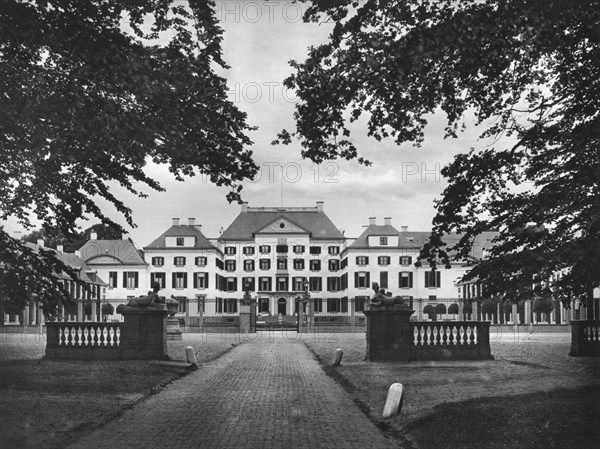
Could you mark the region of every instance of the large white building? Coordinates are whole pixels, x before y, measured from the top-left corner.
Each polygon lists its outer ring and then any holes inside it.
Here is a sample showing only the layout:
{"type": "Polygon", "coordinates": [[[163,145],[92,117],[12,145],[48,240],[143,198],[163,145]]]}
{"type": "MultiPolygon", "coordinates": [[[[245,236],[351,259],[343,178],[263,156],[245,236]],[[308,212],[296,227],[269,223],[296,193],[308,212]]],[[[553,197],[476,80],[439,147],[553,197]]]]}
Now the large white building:
{"type": "Polygon", "coordinates": [[[98,275],[109,283],[106,298],[117,305],[132,297],[146,294],[154,282],[159,282],[161,296],[178,298],[180,305],[179,315],[192,325],[202,317],[234,316],[238,314],[238,303],[246,288],[257,301],[257,312],[263,315],[292,316],[296,313],[297,299],[306,289],[311,294],[314,316],[362,316],[365,300],[373,295],[372,282],[393,293],[412,299],[417,319],[425,318],[423,310],[427,304],[443,304],[455,313],[462,290],[456,283],[475,261],[482,256],[485,245],[493,234],[481,236],[471,260],[432,272],[426,263],[423,267],[415,266],[421,247],[429,237],[430,232],[413,232],[402,226],[398,231],[387,217],[379,225],[373,217],[359,238],[347,238],[325,214],[322,201],[314,207],[249,207],[247,203],[242,204],[240,213],[218,238],[207,238],[192,218],[184,222],[175,217],[170,228],[142,250],[136,249],[130,240],[103,241],[93,238],[81,248],[81,254],[88,265],[98,270],[98,275]]]}

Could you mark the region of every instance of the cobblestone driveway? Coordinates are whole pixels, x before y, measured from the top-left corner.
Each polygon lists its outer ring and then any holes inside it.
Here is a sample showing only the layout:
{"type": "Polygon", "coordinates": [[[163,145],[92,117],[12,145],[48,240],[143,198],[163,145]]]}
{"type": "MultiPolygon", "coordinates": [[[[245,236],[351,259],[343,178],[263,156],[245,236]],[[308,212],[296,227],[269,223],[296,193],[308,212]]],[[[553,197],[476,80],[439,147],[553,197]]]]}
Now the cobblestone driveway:
{"type": "Polygon", "coordinates": [[[176,382],[107,425],[75,443],[72,448],[189,448],[316,448],[341,449],[394,447],[357,407],[340,386],[326,375],[302,342],[289,341],[280,336],[269,338],[265,334],[256,341],[238,346],[222,357],[201,367],[195,372],[176,382]]]}

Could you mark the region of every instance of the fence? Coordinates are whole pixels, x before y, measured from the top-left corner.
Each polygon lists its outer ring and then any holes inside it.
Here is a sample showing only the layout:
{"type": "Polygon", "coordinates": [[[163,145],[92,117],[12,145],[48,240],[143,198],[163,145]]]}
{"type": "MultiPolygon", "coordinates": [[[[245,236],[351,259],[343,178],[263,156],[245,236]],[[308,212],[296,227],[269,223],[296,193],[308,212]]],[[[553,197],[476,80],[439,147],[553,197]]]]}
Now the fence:
{"type": "Polygon", "coordinates": [[[122,323],[86,322],[46,322],[47,336],[46,356],[50,358],[101,360],[116,360],[121,358],[121,337],[122,323]]]}
{"type": "Polygon", "coordinates": [[[571,320],[572,338],[570,356],[600,356],[600,320],[571,320]]]}
{"type": "Polygon", "coordinates": [[[492,358],[491,354],[489,334],[490,322],[466,321],[456,321],[452,322],[410,322],[413,338],[410,344],[410,360],[431,360],[454,359],[464,360],[487,359],[492,358]]]}

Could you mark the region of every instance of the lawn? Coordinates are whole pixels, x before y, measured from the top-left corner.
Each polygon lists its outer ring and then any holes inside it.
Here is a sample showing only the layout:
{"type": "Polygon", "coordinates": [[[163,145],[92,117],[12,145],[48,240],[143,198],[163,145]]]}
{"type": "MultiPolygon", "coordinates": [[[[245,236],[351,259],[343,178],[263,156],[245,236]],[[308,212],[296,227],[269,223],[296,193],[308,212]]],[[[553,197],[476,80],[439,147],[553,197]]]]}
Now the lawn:
{"type": "Polygon", "coordinates": [[[412,441],[419,448],[503,448],[600,447],[600,435],[597,424],[600,414],[600,358],[573,358],[568,356],[569,344],[566,338],[539,335],[534,338],[500,338],[491,343],[495,360],[467,362],[463,361],[392,363],[373,363],[364,361],[366,347],[364,334],[334,334],[318,339],[308,336],[303,340],[321,362],[325,371],[338,381],[377,426],[409,447],[412,441]],[[389,386],[397,381],[404,385],[404,400],[400,415],[383,421],[381,414],[389,386]],[[329,366],[336,347],[344,349],[342,365],[336,368],[329,366]]]}
{"type": "MultiPolygon", "coordinates": [[[[60,448],[99,427],[169,383],[189,372],[183,364],[163,364],[145,361],[55,361],[42,359],[45,349],[45,336],[37,334],[0,334],[0,448],[60,448]]],[[[185,347],[189,345],[194,347],[199,364],[205,363],[221,355],[240,342],[233,335],[201,334],[184,334],[183,341],[168,341],[169,358],[176,361],[185,361],[185,347]]]]}

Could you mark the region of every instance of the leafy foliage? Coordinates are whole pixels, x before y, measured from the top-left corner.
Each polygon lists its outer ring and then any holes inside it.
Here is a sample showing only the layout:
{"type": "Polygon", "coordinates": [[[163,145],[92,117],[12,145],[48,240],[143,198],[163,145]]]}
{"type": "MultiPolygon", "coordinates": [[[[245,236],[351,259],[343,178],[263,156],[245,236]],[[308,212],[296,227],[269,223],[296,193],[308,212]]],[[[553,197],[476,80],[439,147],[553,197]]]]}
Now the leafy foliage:
{"type": "Polygon", "coordinates": [[[482,139],[495,138],[495,144],[458,155],[442,172],[449,183],[436,205],[432,239],[421,256],[434,265],[469,256],[475,237],[486,231],[499,232],[488,259],[476,265],[467,277],[485,280],[487,296],[503,294],[517,301],[534,281],[549,280],[556,271],[565,269],[565,275],[553,284],[565,295],[591,295],[592,287],[600,285],[600,85],[600,2],[591,0],[574,2],[560,0],[470,1],[384,0],[313,0],[304,19],[318,21],[327,17],[336,23],[328,43],[311,49],[308,58],[303,62],[290,62],[297,71],[285,81],[288,88],[295,88],[299,101],[295,110],[296,131],[281,131],[276,142],[299,138],[305,156],[316,162],[338,158],[355,159],[367,165],[352,141],[349,124],[364,115],[368,121],[368,135],[378,140],[393,138],[398,145],[407,142],[421,145],[429,113],[445,113],[447,120],[446,137],[457,138],[471,116],[482,129],[482,139]],[[463,237],[449,248],[442,236],[457,231],[463,237]]]}
{"type": "MultiPolygon", "coordinates": [[[[79,218],[96,217],[102,224],[123,230],[106,216],[98,200],[109,202],[132,227],[131,209],[110,189],[119,186],[143,198],[143,186],[159,191],[164,189],[143,170],[148,163],[166,164],[177,180],[200,173],[208,175],[214,184],[231,188],[226,197],[231,201],[240,200],[241,181],[254,176],[257,170],[250,151],[243,148],[252,143],[245,133],[254,129],[246,124],[246,115],[226,98],[226,81],[215,73],[216,67],[227,68],[221,54],[222,31],[216,19],[213,0],[89,1],[63,0],[4,1],[1,8],[0,49],[0,77],[3,81],[0,96],[0,219],[15,217],[28,229],[34,216],[41,220],[46,231],[53,229],[69,238],[74,236],[79,218]]],[[[5,232],[1,232],[2,261],[8,273],[19,274],[19,268],[6,265],[21,261],[16,245],[5,232]]],[[[26,282],[25,278],[4,277],[0,295],[8,299],[17,287],[5,283],[26,282]]]]}

